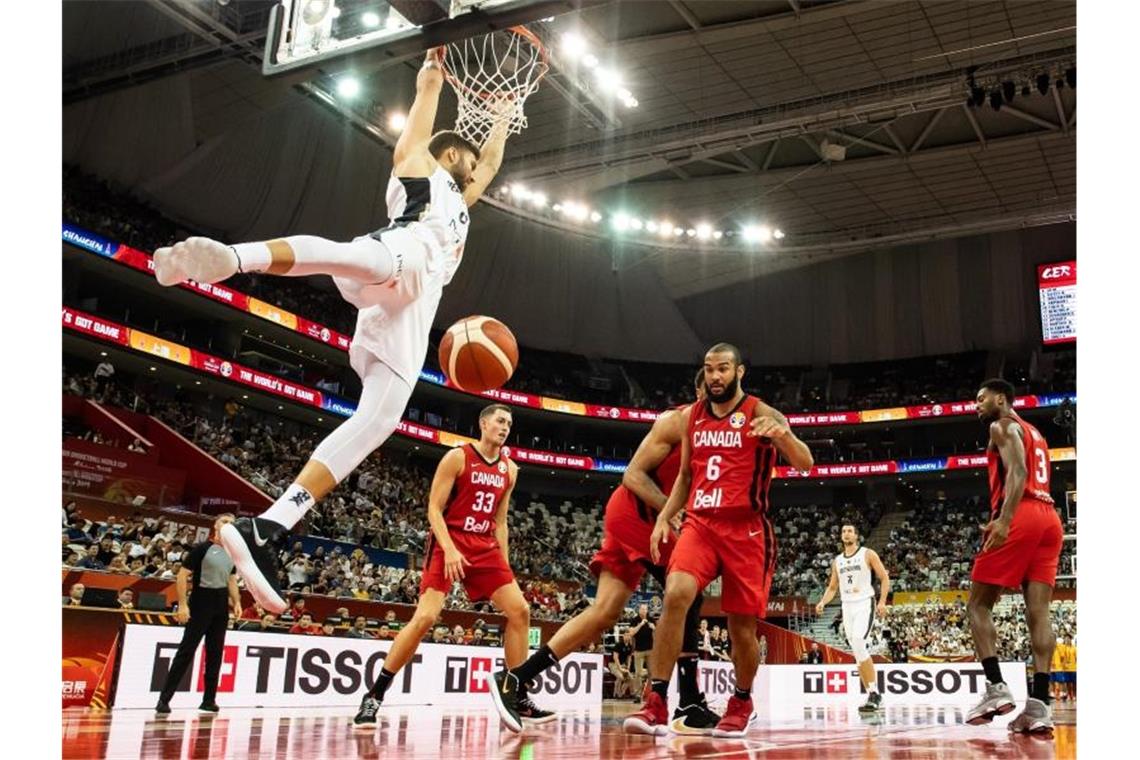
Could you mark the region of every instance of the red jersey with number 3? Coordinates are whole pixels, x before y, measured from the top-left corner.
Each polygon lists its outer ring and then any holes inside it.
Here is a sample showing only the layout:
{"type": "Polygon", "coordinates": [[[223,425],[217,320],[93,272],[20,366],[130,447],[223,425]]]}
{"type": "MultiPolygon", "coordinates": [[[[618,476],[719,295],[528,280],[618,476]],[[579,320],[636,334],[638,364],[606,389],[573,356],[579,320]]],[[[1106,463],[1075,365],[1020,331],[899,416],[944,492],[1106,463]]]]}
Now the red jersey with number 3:
{"type": "Polygon", "coordinates": [[[768,508],[768,492],[777,455],[776,450],[769,439],[747,436],[760,399],[746,394],[735,408],[722,417],[715,416],[710,401],[693,404],[687,432],[691,448],[690,457],[691,482],[687,513],[689,518],[736,515],[750,512],[764,514],[768,508]]]}
{"type": "MultiPolygon", "coordinates": [[[[1027,473],[1025,489],[1022,498],[1036,500],[1051,504],[1053,500],[1050,494],[1051,465],[1048,445],[1045,439],[1035,427],[1019,417],[1013,417],[1014,421],[1021,427],[1027,473]]],[[[999,450],[991,443],[987,448],[987,464],[991,498],[991,519],[995,519],[1000,514],[1005,496],[1004,488],[1007,475],[999,450]]]]}
{"type": "Polygon", "coordinates": [[[443,513],[445,521],[449,531],[460,531],[468,533],[492,535],[495,527],[495,514],[510,487],[510,474],[509,459],[501,454],[495,461],[487,462],[472,444],[463,445],[465,461],[462,473],[457,477],[443,513]]]}

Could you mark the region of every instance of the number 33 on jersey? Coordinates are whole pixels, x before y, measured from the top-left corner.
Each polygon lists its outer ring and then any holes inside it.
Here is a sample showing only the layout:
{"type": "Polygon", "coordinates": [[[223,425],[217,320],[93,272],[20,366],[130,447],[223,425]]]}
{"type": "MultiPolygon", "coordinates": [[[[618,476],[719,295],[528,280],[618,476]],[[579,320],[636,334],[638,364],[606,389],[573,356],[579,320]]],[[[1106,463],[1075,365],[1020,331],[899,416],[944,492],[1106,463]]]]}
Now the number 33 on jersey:
{"type": "Polygon", "coordinates": [[[444,518],[449,531],[457,530],[469,533],[484,534],[493,532],[495,525],[494,516],[504,497],[511,488],[509,459],[501,454],[494,462],[487,462],[472,445],[468,444],[463,447],[465,459],[463,473],[456,478],[452,492],[444,509],[444,518]]]}

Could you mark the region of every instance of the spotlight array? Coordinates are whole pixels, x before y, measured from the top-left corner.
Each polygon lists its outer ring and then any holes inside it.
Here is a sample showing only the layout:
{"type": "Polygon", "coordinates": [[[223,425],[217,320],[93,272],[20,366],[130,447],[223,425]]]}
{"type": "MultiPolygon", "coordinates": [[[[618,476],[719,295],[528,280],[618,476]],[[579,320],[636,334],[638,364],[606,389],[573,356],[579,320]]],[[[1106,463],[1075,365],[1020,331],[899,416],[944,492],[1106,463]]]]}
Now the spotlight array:
{"type": "Polygon", "coordinates": [[[639,104],[637,99],[627,87],[620,72],[608,67],[602,66],[597,56],[590,52],[588,43],[576,32],[565,32],[561,39],[560,51],[569,61],[577,63],[592,72],[595,88],[601,92],[613,96],[619,100],[628,108],[636,108],[639,104]]]}
{"type": "Polygon", "coordinates": [[[494,194],[500,200],[530,211],[539,210],[552,217],[585,225],[600,225],[604,222],[614,233],[641,237],[675,241],[690,237],[704,244],[739,239],[748,244],[766,244],[784,239],[785,235],[782,230],[762,224],[749,224],[740,229],[717,229],[707,221],[696,222],[692,226],[677,224],[669,219],[640,217],[625,210],[604,213],[574,199],[565,199],[549,205],[546,194],[517,182],[499,186],[494,194]]]}

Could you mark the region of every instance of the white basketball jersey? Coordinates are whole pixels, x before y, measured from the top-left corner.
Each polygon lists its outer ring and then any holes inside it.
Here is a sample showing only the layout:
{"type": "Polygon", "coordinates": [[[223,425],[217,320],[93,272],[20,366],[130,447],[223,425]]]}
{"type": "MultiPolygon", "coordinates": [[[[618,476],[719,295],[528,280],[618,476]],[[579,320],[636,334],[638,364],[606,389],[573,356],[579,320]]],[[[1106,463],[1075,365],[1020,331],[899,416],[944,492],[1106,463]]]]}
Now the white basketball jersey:
{"type": "Polygon", "coordinates": [[[389,218],[392,226],[404,226],[432,249],[432,253],[455,262],[444,285],[448,283],[461,257],[469,225],[469,211],[459,187],[452,176],[441,166],[437,166],[435,172],[428,178],[399,178],[393,175],[389,181],[386,196],[389,218]]]}
{"type": "Polygon", "coordinates": [[[867,551],[866,547],[860,547],[851,557],[843,554],[836,555],[835,566],[838,574],[841,599],[843,603],[865,600],[874,597],[874,591],[871,581],[871,570],[866,557],[867,551]]]}
{"type": "Polygon", "coordinates": [[[391,281],[374,286],[337,282],[343,296],[360,309],[349,359],[353,368],[361,374],[365,357],[359,354],[363,350],[378,357],[408,384],[415,386],[427,352],[430,332],[444,287],[450,283],[460,264],[469,225],[469,212],[458,185],[445,169],[439,166],[429,178],[390,178],[386,199],[391,225],[370,235],[382,242],[397,256],[396,273],[391,281]]]}

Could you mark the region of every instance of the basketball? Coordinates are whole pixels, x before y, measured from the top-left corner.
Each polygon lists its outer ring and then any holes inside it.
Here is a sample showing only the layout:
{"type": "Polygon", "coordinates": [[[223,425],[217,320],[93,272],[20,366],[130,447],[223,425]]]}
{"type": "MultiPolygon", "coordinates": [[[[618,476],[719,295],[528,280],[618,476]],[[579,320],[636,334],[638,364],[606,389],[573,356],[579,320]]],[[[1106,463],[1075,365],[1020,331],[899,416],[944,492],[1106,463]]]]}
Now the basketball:
{"type": "Polygon", "coordinates": [[[452,384],[464,391],[478,393],[499,388],[511,378],[518,363],[518,348],[516,340],[509,328],[495,318],[484,316],[470,316],[457,321],[445,333],[440,343],[439,352],[440,367],[452,384]]]}

